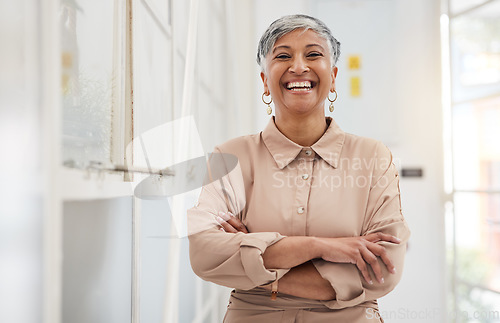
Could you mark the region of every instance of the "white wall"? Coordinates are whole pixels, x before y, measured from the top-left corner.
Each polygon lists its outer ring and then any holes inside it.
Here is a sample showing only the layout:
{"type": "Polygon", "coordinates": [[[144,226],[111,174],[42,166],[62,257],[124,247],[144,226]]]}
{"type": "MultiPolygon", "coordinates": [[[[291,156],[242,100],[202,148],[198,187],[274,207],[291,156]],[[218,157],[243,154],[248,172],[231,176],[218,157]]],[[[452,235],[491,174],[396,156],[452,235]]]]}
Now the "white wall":
{"type": "Polygon", "coordinates": [[[443,122],[440,92],[440,74],[439,1],[425,0],[397,1],[397,36],[400,41],[398,48],[399,57],[396,62],[396,77],[400,85],[395,90],[397,102],[397,107],[400,111],[397,121],[400,125],[397,135],[399,143],[391,147],[395,156],[400,158],[402,167],[422,166],[424,173],[423,179],[411,179],[401,178],[401,183],[403,210],[412,231],[404,276],[397,291],[386,299],[386,307],[394,311],[401,309],[410,310],[410,322],[443,322],[447,314],[446,291],[446,267],[444,212],[444,187],[442,126],[443,122]],[[413,318],[416,313],[419,317],[413,318]]]}
{"type": "Polygon", "coordinates": [[[47,245],[58,237],[46,235],[58,229],[52,218],[57,216],[57,208],[52,208],[53,187],[49,183],[52,179],[52,161],[58,158],[57,152],[51,149],[50,142],[52,130],[58,125],[57,116],[54,112],[54,104],[49,97],[55,88],[51,72],[45,68],[54,57],[51,49],[44,48],[42,44],[53,44],[51,37],[46,37],[43,31],[52,27],[53,17],[45,9],[53,8],[53,3],[48,0],[43,8],[38,1],[30,0],[13,1],[0,1],[0,41],[2,45],[0,52],[0,203],[0,322],[27,323],[39,322],[55,309],[44,302],[47,296],[58,298],[57,291],[49,284],[58,272],[49,272],[47,262],[47,245]],[[50,223],[53,228],[47,229],[50,223]]]}
{"type": "Polygon", "coordinates": [[[36,80],[40,77],[40,69],[38,65],[38,57],[34,54],[40,50],[37,41],[39,36],[35,1],[26,0],[13,3],[0,2],[0,40],[3,44],[0,53],[0,144],[0,273],[0,322],[36,322],[42,315],[43,282],[42,278],[43,254],[42,238],[44,209],[42,174],[42,152],[40,148],[43,145],[40,102],[41,86],[36,80]],[[25,8],[34,8],[26,13],[25,8]],[[20,38],[23,42],[14,42],[20,38]]]}
{"type": "MultiPolygon", "coordinates": [[[[285,14],[300,13],[311,14],[325,21],[342,44],[337,81],[339,98],[335,105],[335,112],[331,114],[345,131],[382,140],[391,150],[399,167],[421,167],[425,175],[421,178],[401,178],[401,188],[403,212],[412,230],[403,278],[396,290],[380,300],[381,311],[387,322],[442,322],[446,311],[445,288],[445,263],[443,209],[442,112],[440,93],[440,77],[439,0],[342,0],[286,1],[276,0],[272,1],[256,1],[256,8],[266,8],[255,12],[256,28],[255,45],[269,23],[285,14]],[[350,97],[349,76],[361,76],[363,94],[358,98],[350,97]],[[347,67],[347,57],[353,54],[361,55],[362,67],[360,71],[349,71],[347,67]]],[[[266,125],[269,118],[265,113],[265,106],[260,101],[262,87],[259,79],[256,94],[256,116],[260,130],[266,125]]]]}

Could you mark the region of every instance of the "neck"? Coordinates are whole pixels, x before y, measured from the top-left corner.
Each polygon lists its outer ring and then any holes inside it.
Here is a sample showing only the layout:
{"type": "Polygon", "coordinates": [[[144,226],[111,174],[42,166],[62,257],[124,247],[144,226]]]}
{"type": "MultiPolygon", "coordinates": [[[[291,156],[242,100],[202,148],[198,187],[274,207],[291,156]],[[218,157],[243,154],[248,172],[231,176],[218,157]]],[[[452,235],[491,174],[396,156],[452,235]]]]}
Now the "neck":
{"type": "Polygon", "coordinates": [[[292,141],[299,145],[306,147],[312,146],[316,141],[320,139],[328,127],[325,117],[323,113],[305,117],[303,116],[296,117],[286,116],[278,113],[277,111],[275,119],[275,124],[282,134],[292,141]]]}

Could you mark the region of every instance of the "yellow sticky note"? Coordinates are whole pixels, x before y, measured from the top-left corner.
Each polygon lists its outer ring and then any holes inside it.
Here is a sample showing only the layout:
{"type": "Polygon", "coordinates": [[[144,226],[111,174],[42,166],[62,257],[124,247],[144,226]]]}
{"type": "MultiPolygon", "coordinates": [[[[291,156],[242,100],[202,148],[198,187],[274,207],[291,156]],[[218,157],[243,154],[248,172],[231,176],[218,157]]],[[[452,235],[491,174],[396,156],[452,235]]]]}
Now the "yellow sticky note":
{"type": "Polygon", "coordinates": [[[71,68],[73,64],[73,57],[71,53],[69,52],[62,52],[61,56],[62,66],[64,68],[71,68]]]}
{"type": "Polygon", "coordinates": [[[70,76],[66,73],[62,73],[61,78],[61,84],[62,90],[64,94],[68,94],[69,90],[70,76]]]}
{"type": "Polygon", "coordinates": [[[362,96],[361,95],[361,81],[360,77],[356,77],[351,77],[350,80],[351,96],[356,97],[362,96]]]}
{"type": "Polygon", "coordinates": [[[361,67],[361,57],[358,55],[349,55],[348,58],[348,67],[350,70],[354,70],[362,68],[361,67]]]}

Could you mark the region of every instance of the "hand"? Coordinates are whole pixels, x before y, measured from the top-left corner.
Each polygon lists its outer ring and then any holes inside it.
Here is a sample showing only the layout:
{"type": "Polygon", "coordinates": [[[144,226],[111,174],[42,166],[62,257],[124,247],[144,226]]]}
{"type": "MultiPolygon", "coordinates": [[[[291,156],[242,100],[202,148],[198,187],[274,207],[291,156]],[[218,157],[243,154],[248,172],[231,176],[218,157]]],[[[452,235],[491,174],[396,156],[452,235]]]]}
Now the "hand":
{"type": "Polygon", "coordinates": [[[230,212],[225,213],[223,212],[219,212],[219,216],[216,216],[216,221],[221,225],[220,230],[229,233],[236,233],[238,232],[249,233],[247,229],[243,223],[230,212]]]}
{"type": "Polygon", "coordinates": [[[340,238],[319,238],[323,246],[322,258],[327,261],[339,263],[348,263],[355,264],[361,272],[364,278],[369,284],[373,284],[372,280],[369,273],[367,264],[371,266],[376,277],[380,284],[384,282],[381,268],[377,260],[379,256],[389,271],[394,274],[396,271],[394,265],[389,257],[385,248],[377,243],[383,241],[398,244],[401,242],[398,238],[391,235],[379,232],[369,234],[365,236],[340,238]]]}

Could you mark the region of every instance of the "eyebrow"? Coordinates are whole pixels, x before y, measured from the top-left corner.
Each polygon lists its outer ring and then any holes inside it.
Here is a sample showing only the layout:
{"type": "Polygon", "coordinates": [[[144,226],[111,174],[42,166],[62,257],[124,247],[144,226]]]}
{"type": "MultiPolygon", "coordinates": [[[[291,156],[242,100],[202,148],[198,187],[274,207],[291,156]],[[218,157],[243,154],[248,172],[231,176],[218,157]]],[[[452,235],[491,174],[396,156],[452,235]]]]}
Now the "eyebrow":
{"type": "MultiPolygon", "coordinates": [[[[275,47],[272,51],[273,54],[277,49],[283,48],[285,49],[289,49],[292,47],[285,45],[282,45],[275,47]]],[[[305,46],[307,47],[305,48],[314,47],[318,47],[322,49],[323,51],[324,49],[321,45],[317,44],[309,44],[305,46]]]]}
{"type": "Polygon", "coordinates": [[[290,46],[283,45],[279,45],[281,46],[278,46],[274,48],[273,49],[272,53],[273,53],[277,50],[281,48],[290,49],[290,46]]]}

